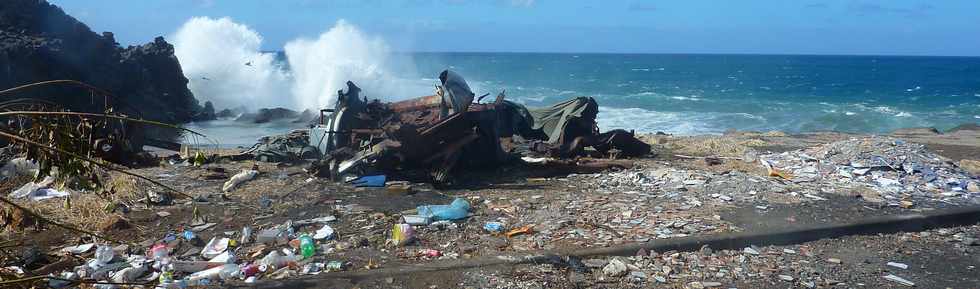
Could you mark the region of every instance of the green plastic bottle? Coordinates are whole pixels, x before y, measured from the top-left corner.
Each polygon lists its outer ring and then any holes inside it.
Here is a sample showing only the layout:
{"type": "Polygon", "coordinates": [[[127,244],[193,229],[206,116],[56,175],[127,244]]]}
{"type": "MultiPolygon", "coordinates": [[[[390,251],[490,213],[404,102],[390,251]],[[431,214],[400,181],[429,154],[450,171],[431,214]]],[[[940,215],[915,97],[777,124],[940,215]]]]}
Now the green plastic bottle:
{"type": "Polygon", "coordinates": [[[313,238],[306,234],[299,236],[301,253],[304,257],[304,259],[312,257],[315,253],[315,249],[316,250],[313,238]]]}

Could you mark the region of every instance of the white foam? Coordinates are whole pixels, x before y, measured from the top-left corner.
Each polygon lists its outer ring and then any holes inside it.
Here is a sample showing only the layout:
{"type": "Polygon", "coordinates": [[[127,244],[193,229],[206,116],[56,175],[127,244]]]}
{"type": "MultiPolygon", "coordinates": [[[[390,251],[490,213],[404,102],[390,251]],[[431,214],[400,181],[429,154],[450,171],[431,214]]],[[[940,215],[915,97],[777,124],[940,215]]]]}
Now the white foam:
{"type": "Polygon", "coordinates": [[[262,42],[262,38],[258,33],[244,25],[235,23],[229,18],[216,19],[204,17],[196,17],[189,20],[171,37],[174,42],[175,52],[185,76],[189,79],[188,87],[198,99],[212,101],[218,109],[243,105],[249,108],[255,108],[275,105],[288,97],[288,75],[276,63],[273,54],[260,52],[262,42]]]}
{"type": "Polygon", "coordinates": [[[669,98],[677,100],[694,101],[699,101],[703,100],[697,97],[699,96],[693,95],[689,97],[681,96],[673,96],[669,98]]]}
{"type": "Polygon", "coordinates": [[[597,117],[597,121],[601,130],[622,129],[648,133],[662,132],[679,135],[716,134],[724,131],[724,128],[713,127],[709,125],[711,116],[700,113],[688,112],[661,112],[635,108],[622,108],[600,107],[600,111],[597,117]]]}
{"type": "Polygon", "coordinates": [[[296,109],[316,109],[333,106],[338,91],[346,87],[346,81],[351,80],[363,89],[366,95],[387,101],[432,94],[432,81],[413,76],[414,72],[405,73],[404,77],[396,77],[389,69],[395,60],[388,46],[381,38],[369,36],[344,20],[339,20],[333,27],[314,38],[301,38],[288,42],[284,49],[290,70],[286,71],[276,62],[274,54],[261,52],[262,38],[257,32],[228,18],[195,17],[186,22],[173,36],[176,54],[186,76],[190,79],[189,87],[198,99],[212,101],[218,109],[241,106],[251,109],[266,107],[284,107],[296,109]]]}

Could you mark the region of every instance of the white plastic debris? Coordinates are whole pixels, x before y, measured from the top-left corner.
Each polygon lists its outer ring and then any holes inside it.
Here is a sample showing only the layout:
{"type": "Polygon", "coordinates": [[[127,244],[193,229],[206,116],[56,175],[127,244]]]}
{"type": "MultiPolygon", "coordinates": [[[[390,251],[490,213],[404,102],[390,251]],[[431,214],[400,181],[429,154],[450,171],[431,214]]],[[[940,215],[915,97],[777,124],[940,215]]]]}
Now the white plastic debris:
{"type": "Polygon", "coordinates": [[[0,170],[0,179],[18,176],[29,176],[33,177],[37,174],[39,166],[34,161],[29,161],[23,157],[18,157],[20,158],[15,158],[6,163],[0,170]]]}
{"type": "Polygon", "coordinates": [[[127,267],[115,272],[112,276],[111,281],[119,283],[133,282],[147,271],[147,267],[146,263],[141,260],[133,260],[130,262],[131,266],[127,267]]]}
{"type": "Polygon", "coordinates": [[[747,247],[743,249],[743,252],[748,254],[755,255],[759,255],[760,253],[755,249],[751,247],[747,247]]]}
{"type": "Polygon", "coordinates": [[[903,263],[891,262],[889,262],[885,265],[889,266],[902,269],[908,269],[908,265],[903,263]]]}
{"type": "Polygon", "coordinates": [[[234,263],[236,260],[235,256],[229,251],[227,250],[209,260],[208,261],[208,262],[215,263],[234,263]]]}
{"type": "Polygon", "coordinates": [[[626,264],[622,261],[618,259],[613,259],[602,269],[603,273],[607,276],[613,277],[617,277],[625,275],[629,270],[626,264]]]}
{"type": "Polygon", "coordinates": [[[895,275],[890,274],[883,277],[886,279],[909,287],[915,286],[915,283],[903,278],[899,277],[895,275]]]}
{"type": "Polygon", "coordinates": [[[213,237],[202,250],[201,253],[202,257],[209,259],[211,259],[219,255],[227,250],[230,239],[226,238],[221,238],[213,237]]]}
{"type": "Polygon", "coordinates": [[[54,182],[54,177],[49,176],[39,182],[30,182],[9,194],[10,198],[28,198],[33,201],[37,201],[59,197],[64,197],[69,195],[68,191],[63,191],[50,188],[50,187],[54,182]]]}
{"type": "Polygon", "coordinates": [[[317,240],[328,239],[332,239],[334,236],[335,232],[333,228],[328,225],[324,225],[321,229],[317,230],[313,237],[313,238],[317,240]]]}
{"type": "Polygon", "coordinates": [[[115,258],[115,254],[111,247],[106,245],[102,245],[97,247],[95,255],[95,260],[98,265],[104,265],[109,263],[115,258]]]}
{"type": "Polygon", "coordinates": [[[542,158],[527,157],[523,157],[521,158],[524,162],[529,163],[544,163],[552,159],[549,158],[541,157],[542,158]]]}
{"type": "Polygon", "coordinates": [[[331,215],[323,217],[322,217],[304,220],[302,220],[294,222],[294,225],[301,226],[313,224],[325,224],[327,223],[336,221],[337,219],[335,216],[331,215]]]}
{"type": "Polygon", "coordinates": [[[70,246],[62,248],[61,251],[73,254],[81,254],[89,251],[93,248],[95,247],[95,243],[87,243],[89,244],[85,244],[74,246],[70,246]]]}
{"type": "Polygon", "coordinates": [[[258,175],[258,171],[250,169],[245,169],[233,176],[223,185],[222,192],[230,192],[243,183],[253,179],[258,175]]]}

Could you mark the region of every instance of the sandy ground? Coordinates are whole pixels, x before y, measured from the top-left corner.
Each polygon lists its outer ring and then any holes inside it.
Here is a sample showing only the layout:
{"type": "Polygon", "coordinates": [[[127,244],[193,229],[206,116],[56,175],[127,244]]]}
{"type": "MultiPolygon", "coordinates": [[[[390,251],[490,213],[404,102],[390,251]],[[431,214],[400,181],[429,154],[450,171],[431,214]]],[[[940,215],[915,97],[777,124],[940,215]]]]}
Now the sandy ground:
{"type": "MultiPolygon", "coordinates": [[[[343,261],[347,271],[371,270],[450,259],[463,259],[515,252],[601,247],[668,238],[771,230],[804,225],[848,222],[874,216],[968,205],[963,203],[919,202],[909,209],[856,197],[863,193],[850,191],[824,195],[819,200],[791,193],[807,185],[788,182],[771,185],[754,181],[766,173],[757,163],[742,161],[746,153],[783,152],[860,136],[831,132],[794,135],[775,133],[732,133],[721,136],[676,137],[651,135],[643,138],[654,145],[656,156],[636,160],[633,169],[592,174],[558,174],[521,165],[463,173],[452,187],[436,188],[427,184],[413,184],[409,193],[381,188],[365,189],[321,179],[309,179],[300,166],[259,163],[260,176],[228,194],[220,195],[220,187],[229,176],[256,163],[251,161],[215,163],[199,167],[165,166],[133,170],[195,196],[195,200],[181,199],[171,206],[150,206],[132,201],[154,187],[135,181],[129,194],[112,199],[129,207],[129,213],[112,213],[124,217],[131,226],[104,231],[108,236],[134,242],[129,251],[140,254],[156,240],[188,228],[195,210],[216,226],[197,233],[205,241],[215,236],[238,237],[244,225],[257,231],[287,222],[334,215],[338,220],[329,224],[339,234],[337,239],[320,243],[319,252],[310,262],[343,261]],[[442,227],[418,226],[417,241],[401,247],[389,244],[391,226],[407,211],[426,204],[447,204],[455,198],[464,198],[474,206],[470,217],[442,227]],[[678,187],[655,186],[635,187],[626,179],[653,171],[709,180],[705,183],[694,182],[678,187]],[[484,223],[498,220],[510,228],[532,226],[532,233],[507,237],[482,230],[484,223]],[[708,164],[702,156],[726,157],[721,164],[708,164]],[[424,250],[439,250],[441,257],[425,256],[424,250]]],[[[913,281],[921,288],[968,288],[980,286],[976,249],[962,239],[980,237],[977,225],[925,232],[829,239],[789,246],[757,248],[759,256],[738,251],[659,252],[625,260],[632,268],[625,276],[608,276],[601,271],[611,258],[596,258],[587,270],[550,265],[499,266],[360,280],[316,279],[315,288],[566,288],[589,287],[612,288],[709,288],[718,281],[720,288],[888,288],[901,286],[882,277],[890,273],[913,281]],[[907,263],[908,270],[885,266],[890,261],[907,263]]],[[[42,252],[52,252],[47,263],[58,260],[56,249],[92,240],[53,226],[42,229],[5,230],[2,240],[18,242],[19,246],[0,248],[8,265],[30,246],[42,252]]],[[[962,130],[945,134],[916,131],[899,132],[896,136],[922,144],[953,162],[980,158],[980,138],[975,130],[962,130]]],[[[272,248],[246,243],[237,252],[241,259],[251,260],[268,252],[272,248]]],[[[202,248],[184,241],[175,251],[174,255],[192,255],[202,248]]],[[[101,229],[103,224],[67,217],[81,227],[101,229]]],[[[36,208],[57,212],[58,204],[28,204],[36,208]]],[[[295,278],[317,278],[293,272],[280,273],[295,278]]],[[[297,228],[304,233],[319,229],[319,225],[297,228]]],[[[71,209],[62,209],[62,215],[74,216],[71,209]]],[[[68,263],[81,264],[81,258],[68,263]]]]}

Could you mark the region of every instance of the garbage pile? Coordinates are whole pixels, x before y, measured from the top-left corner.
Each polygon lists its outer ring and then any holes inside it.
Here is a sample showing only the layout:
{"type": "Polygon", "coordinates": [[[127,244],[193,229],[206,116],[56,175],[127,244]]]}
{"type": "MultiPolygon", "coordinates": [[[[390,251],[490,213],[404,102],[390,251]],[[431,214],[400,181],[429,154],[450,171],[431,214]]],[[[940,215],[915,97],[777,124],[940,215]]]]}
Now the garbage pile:
{"type": "Polygon", "coordinates": [[[226,232],[205,242],[196,234],[214,226],[213,223],[190,227],[180,232],[171,232],[161,239],[144,243],[145,248],[132,248],[127,245],[113,246],[91,243],[66,247],[61,251],[66,254],[91,257],[84,264],[52,276],[48,285],[53,288],[62,288],[70,286],[80,280],[95,281],[97,288],[116,288],[120,285],[149,284],[159,282],[156,288],[186,288],[190,286],[211,286],[234,281],[253,282],[259,278],[282,278],[286,276],[343,270],[346,266],[343,261],[328,260],[315,256],[326,250],[333,250],[324,242],[336,238],[337,234],[327,223],[335,221],[335,217],[328,216],[296,222],[289,222],[254,232],[248,225],[236,232],[226,232]],[[116,283],[120,284],[99,284],[99,281],[116,283]],[[94,256],[90,253],[94,249],[94,256]]]}
{"type": "MultiPolygon", "coordinates": [[[[217,286],[239,282],[252,283],[262,279],[278,279],[329,272],[349,270],[353,263],[326,257],[358,245],[343,240],[331,224],[339,220],[333,214],[296,221],[288,220],[283,223],[259,228],[247,225],[238,230],[219,233],[206,241],[199,236],[215,228],[216,223],[197,222],[179,230],[169,232],[162,238],[143,242],[135,246],[128,244],[113,246],[108,244],[88,243],[61,248],[59,253],[86,258],[83,264],[50,276],[48,285],[52,288],[66,288],[82,283],[93,283],[98,288],[118,288],[122,285],[144,285],[159,284],[154,288],[184,288],[196,286],[217,286]]],[[[416,227],[438,229],[458,226],[453,222],[470,217],[471,206],[465,199],[458,198],[447,205],[421,205],[394,224],[384,246],[389,248],[406,246],[417,241],[416,227]]],[[[454,254],[432,249],[418,251],[419,258],[436,258],[454,254]]],[[[513,231],[506,234],[521,234],[513,231]]]]}
{"type": "Polygon", "coordinates": [[[599,133],[595,119],[599,109],[594,99],[585,97],[577,98],[538,110],[530,110],[519,104],[507,101],[502,91],[493,102],[479,103],[484,96],[477,98],[461,75],[448,70],[442,72],[439,77],[441,84],[434,95],[390,103],[360,98],[360,88],[348,81],[346,91],[339,91],[335,108],[321,111],[320,123],[310,130],[308,143],[316,148],[322,156],[321,167],[315,171],[337,178],[346,175],[401,172],[407,174],[415,171],[438,183],[448,182],[455,167],[492,167],[518,159],[510,145],[517,139],[531,140],[526,144],[534,151],[556,157],[566,158],[587,155],[586,148],[591,147],[595,153],[603,156],[624,157],[641,156],[650,153],[650,146],[635,138],[633,133],[621,130],[599,133]]]}
{"type": "Polygon", "coordinates": [[[904,207],[912,207],[914,200],[940,200],[944,202],[974,202],[975,197],[980,196],[980,181],[950,161],[925,149],[923,145],[911,143],[898,139],[874,136],[876,137],[859,138],[825,144],[803,150],[760,156],[760,162],[771,165],[775,170],[789,173],[783,177],[797,183],[817,183],[819,187],[864,187],[879,193],[887,202],[898,204],[904,207]]]}

